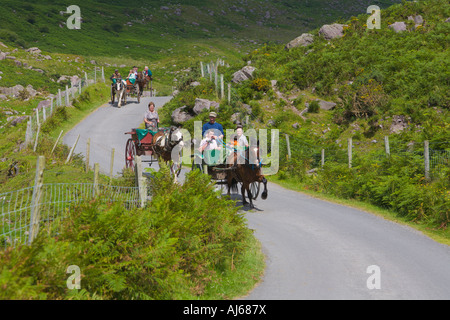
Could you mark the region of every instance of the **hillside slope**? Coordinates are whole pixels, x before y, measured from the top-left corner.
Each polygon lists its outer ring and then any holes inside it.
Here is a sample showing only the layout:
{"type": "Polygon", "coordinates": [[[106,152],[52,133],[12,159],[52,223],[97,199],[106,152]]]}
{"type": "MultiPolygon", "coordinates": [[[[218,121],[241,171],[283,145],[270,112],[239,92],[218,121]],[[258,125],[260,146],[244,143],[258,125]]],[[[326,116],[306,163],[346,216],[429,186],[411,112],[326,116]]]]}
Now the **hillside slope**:
{"type": "Polygon", "coordinates": [[[3,0],[0,15],[0,37],[24,46],[37,46],[47,51],[99,57],[113,57],[118,56],[159,60],[168,56],[188,56],[208,55],[210,47],[219,47],[223,54],[241,51],[245,52],[246,48],[266,42],[283,42],[299,32],[305,31],[336,19],[365,11],[369,5],[376,4],[385,7],[397,1],[391,0],[380,0],[373,3],[367,0],[326,1],[312,0],[301,2],[292,0],[278,1],[233,1],[213,0],[182,1],[174,4],[151,0],[142,1],[132,0],[126,2],[116,1],[89,0],[78,3],[82,19],[81,30],[67,30],[66,21],[71,14],[65,12],[67,7],[76,3],[66,0],[57,2],[47,1],[3,0]]]}

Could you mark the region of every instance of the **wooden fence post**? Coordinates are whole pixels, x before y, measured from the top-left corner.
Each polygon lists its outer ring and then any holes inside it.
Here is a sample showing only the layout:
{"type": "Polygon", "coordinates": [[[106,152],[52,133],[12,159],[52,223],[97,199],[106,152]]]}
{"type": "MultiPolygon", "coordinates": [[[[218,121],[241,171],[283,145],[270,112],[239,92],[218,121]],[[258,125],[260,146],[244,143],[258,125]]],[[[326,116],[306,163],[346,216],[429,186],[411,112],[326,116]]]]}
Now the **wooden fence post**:
{"type": "Polygon", "coordinates": [[[384,137],[385,143],[385,151],[388,156],[390,155],[389,137],[387,136],[384,137]]]}
{"type": "Polygon", "coordinates": [[[87,139],[86,148],[85,165],[85,172],[88,173],[89,171],[90,152],[90,138],[87,139]]]}
{"type": "Polygon", "coordinates": [[[36,135],[35,142],[34,146],[33,151],[36,152],[38,141],[38,139],[40,131],[40,124],[37,129],[36,135]]]}
{"type": "Polygon", "coordinates": [[[223,101],[224,97],[224,75],[222,74],[220,75],[221,89],[221,98],[223,101]]]}
{"type": "Polygon", "coordinates": [[[45,156],[39,156],[37,162],[36,174],[35,179],[35,184],[33,190],[31,209],[30,225],[29,232],[29,239],[28,243],[29,245],[33,242],[37,235],[39,231],[40,215],[40,204],[42,196],[43,178],[43,173],[45,166],[45,156]]]}
{"type": "Polygon", "coordinates": [[[228,102],[230,105],[231,101],[231,83],[228,83],[228,102]]]}
{"type": "Polygon", "coordinates": [[[52,149],[51,154],[53,153],[62,135],[63,131],[62,129],[52,149]]]}
{"type": "Polygon", "coordinates": [[[291,151],[289,137],[287,134],[285,134],[287,146],[288,158],[289,160],[291,157],[291,151]]]}
{"type": "Polygon", "coordinates": [[[349,168],[352,168],[352,138],[348,138],[348,164],[349,168]]]}
{"type": "Polygon", "coordinates": [[[114,160],[115,150],[113,147],[111,153],[110,170],[110,185],[112,184],[113,172],[114,160]]]}
{"type": "Polygon", "coordinates": [[[27,123],[27,127],[25,137],[25,145],[27,146],[31,143],[32,135],[32,123],[31,116],[29,116],[29,119],[27,123]]]}
{"type": "Polygon", "coordinates": [[[94,166],[94,177],[93,190],[93,194],[94,198],[99,195],[99,163],[95,163],[94,166]]]}
{"type": "Polygon", "coordinates": [[[69,162],[73,154],[75,148],[77,144],[80,137],[80,136],[79,134],[75,142],[70,151],[65,163],[66,165],[69,162]]]}
{"type": "Polygon", "coordinates": [[[323,168],[325,161],[325,149],[322,149],[321,152],[321,165],[323,168]]]}
{"type": "Polygon", "coordinates": [[[66,107],[69,106],[70,102],[69,101],[69,92],[68,87],[66,84],[65,99],[65,105],[66,107]]]}
{"type": "Polygon", "coordinates": [[[204,72],[203,63],[201,60],[200,65],[201,73],[201,77],[204,78],[204,72]]]}
{"type": "Polygon", "coordinates": [[[429,149],[429,142],[427,139],[424,143],[424,155],[425,173],[425,179],[428,180],[430,179],[430,166],[429,149]]]}
{"type": "Polygon", "coordinates": [[[139,199],[140,206],[141,208],[145,207],[145,206],[147,199],[147,192],[146,179],[142,174],[142,161],[141,156],[136,156],[135,174],[136,180],[136,186],[138,187],[139,199]]]}

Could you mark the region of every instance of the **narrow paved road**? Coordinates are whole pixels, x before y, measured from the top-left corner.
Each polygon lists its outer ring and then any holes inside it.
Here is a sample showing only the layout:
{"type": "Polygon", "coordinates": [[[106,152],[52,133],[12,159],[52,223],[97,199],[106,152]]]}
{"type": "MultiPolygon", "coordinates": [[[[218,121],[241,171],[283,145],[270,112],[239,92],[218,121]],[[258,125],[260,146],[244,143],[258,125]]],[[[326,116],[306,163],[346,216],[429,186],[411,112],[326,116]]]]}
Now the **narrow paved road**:
{"type": "Polygon", "coordinates": [[[113,105],[108,103],[99,108],[80,123],[64,136],[63,141],[67,146],[72,146],[80,134],[80,137],[74,152],[86,155],[86,150],[87,140],[90,139],[90,166],[93,167],[95,163],[99,163],[101,173],[110,174],[111,149],[115,148],[113,172],[115,176],[120,175],[125,165],[125,149],[127,140],[132,136],[124,134],[134,128],[138,128],[143,122],[144,113],[148,110],[148,102],[153,101],[157,110],[167,102],[170,101],[171,97],[143,97],[138,105],[137,99],[130,98],[126,105],[118,109],[117,102],[113,105]]]}
{"type": "MultiPolygon", "coordinates": [[[[255,235],[261,242],[267,258],[267,267],[263,280],[245,299],[266,300],[333,299],[450,299],[450,247],[437,243],[414,230],[362,211],[319,200],[297,192],[287,190],[274,184],[269,184],[269,198],[264,201],[259,198],[255,203],[257,209],[246,212],[249,227],[255,230],[255,235]],[[368,283],[381,285],[379,289],[368,289],[368,283]],[[376,266],[377,270],[367,269],[371,266],[376,266]]],[[[87,137],[91,139],[91,164],[98,162],[103,173],[109,173],[111,147],[116,149],[115,173],[120,173],[124,165],[124,150],[128,137],[124,133],[140,125],[150,98],[144,98],[140,104],[130,102],[120,109],[107,104],[92,114],[65,136],[64,141],[70,147],[80,133],[80,140],[75,152],[85,154],[87,137]]],[[[152,98],[158,108],[168,101],[169,97],[152,98]]]]}

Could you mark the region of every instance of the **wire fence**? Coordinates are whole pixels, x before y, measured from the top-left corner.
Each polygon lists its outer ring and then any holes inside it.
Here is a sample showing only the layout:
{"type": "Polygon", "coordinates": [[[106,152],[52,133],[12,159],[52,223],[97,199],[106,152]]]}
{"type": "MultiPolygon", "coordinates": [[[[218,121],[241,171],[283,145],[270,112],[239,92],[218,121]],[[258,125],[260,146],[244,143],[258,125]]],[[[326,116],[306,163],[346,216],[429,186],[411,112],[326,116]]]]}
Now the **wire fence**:
{"type": "Polygon", "coordinates": [[[54,114],[59,107],[70,106],[73,101],[82,94],[87,87],[100,82],[105,82],[104,71],[103,67],[101,68],[96,67],[93,71],[84,73],[84,77],[78,79],[70,82],[70,86],[66,85],[65,90],[59,89],[57,94],[53,97],[52,97],[35,110],[33,114],[29,116],[25,137],[25,144],[28,145],[32,143],[34,144],[34,150],[36,150],[38,140],[41,126],[54,114]]]}
{"type": "Polygon", "coordinates": [[[0,194],[0,247],[4,248],[13,247],[30,242],[32,233],[33,223],[32,219],[33,213],[39,211],[39,229],[45,228],[51,237],[58,234],[60,226],[60,222],[67,217],[68,213],[78,205],[94,199],[98,199],[105,203],[112,203],[121,202],[128,209],[136,208],[140,206],[139,195],[139,187],[133,187],[116,186],[104,185],[96,185],[93,183],[55,183],[42,185],[40,201],[36,201],[36,197],[35,187],[30,187],[15,191],[0,194]]]}

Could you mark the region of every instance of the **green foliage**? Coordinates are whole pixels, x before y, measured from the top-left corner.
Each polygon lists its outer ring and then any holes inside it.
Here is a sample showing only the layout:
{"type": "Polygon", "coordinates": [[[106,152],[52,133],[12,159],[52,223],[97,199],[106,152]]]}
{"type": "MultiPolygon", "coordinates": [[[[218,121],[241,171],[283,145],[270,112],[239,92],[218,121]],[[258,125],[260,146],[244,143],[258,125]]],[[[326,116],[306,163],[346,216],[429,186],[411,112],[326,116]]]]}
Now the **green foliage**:
{"type": "Polygon", "coordinates": [[[315,100],[310,103],[308,108],[308,112],[313,113],[318,113],[320,109],[320,105],[318,101],[316,100],[315,100]]]}
{"type": "Polygon", "coordinates": [[[220,197],[209,177],[197,171],[188,174],[184,186],[173,183],[167,167],[163,167],[160,172],[155,172],[152,182],[152,202],[146,208],[127,211],[122,204],[106,205],[96,201],[82,204],[70,213],[68,218],[62,222],[62,230],[57,238],[49,238],[44,229],[32,246],[25,246],[0,252],[0,299],[165,299],[200,298],[208,284],[214,279],[232,270],[233,266],[240,263],[240,257],[247,248],[245,244],[250,234],[242,215],[238,213],[234,202],[220,197]],[[66,270],[69,265],[78,265],[81,270],[81,292],[69,291],[66,286],[67,275],[66,270]]]}

